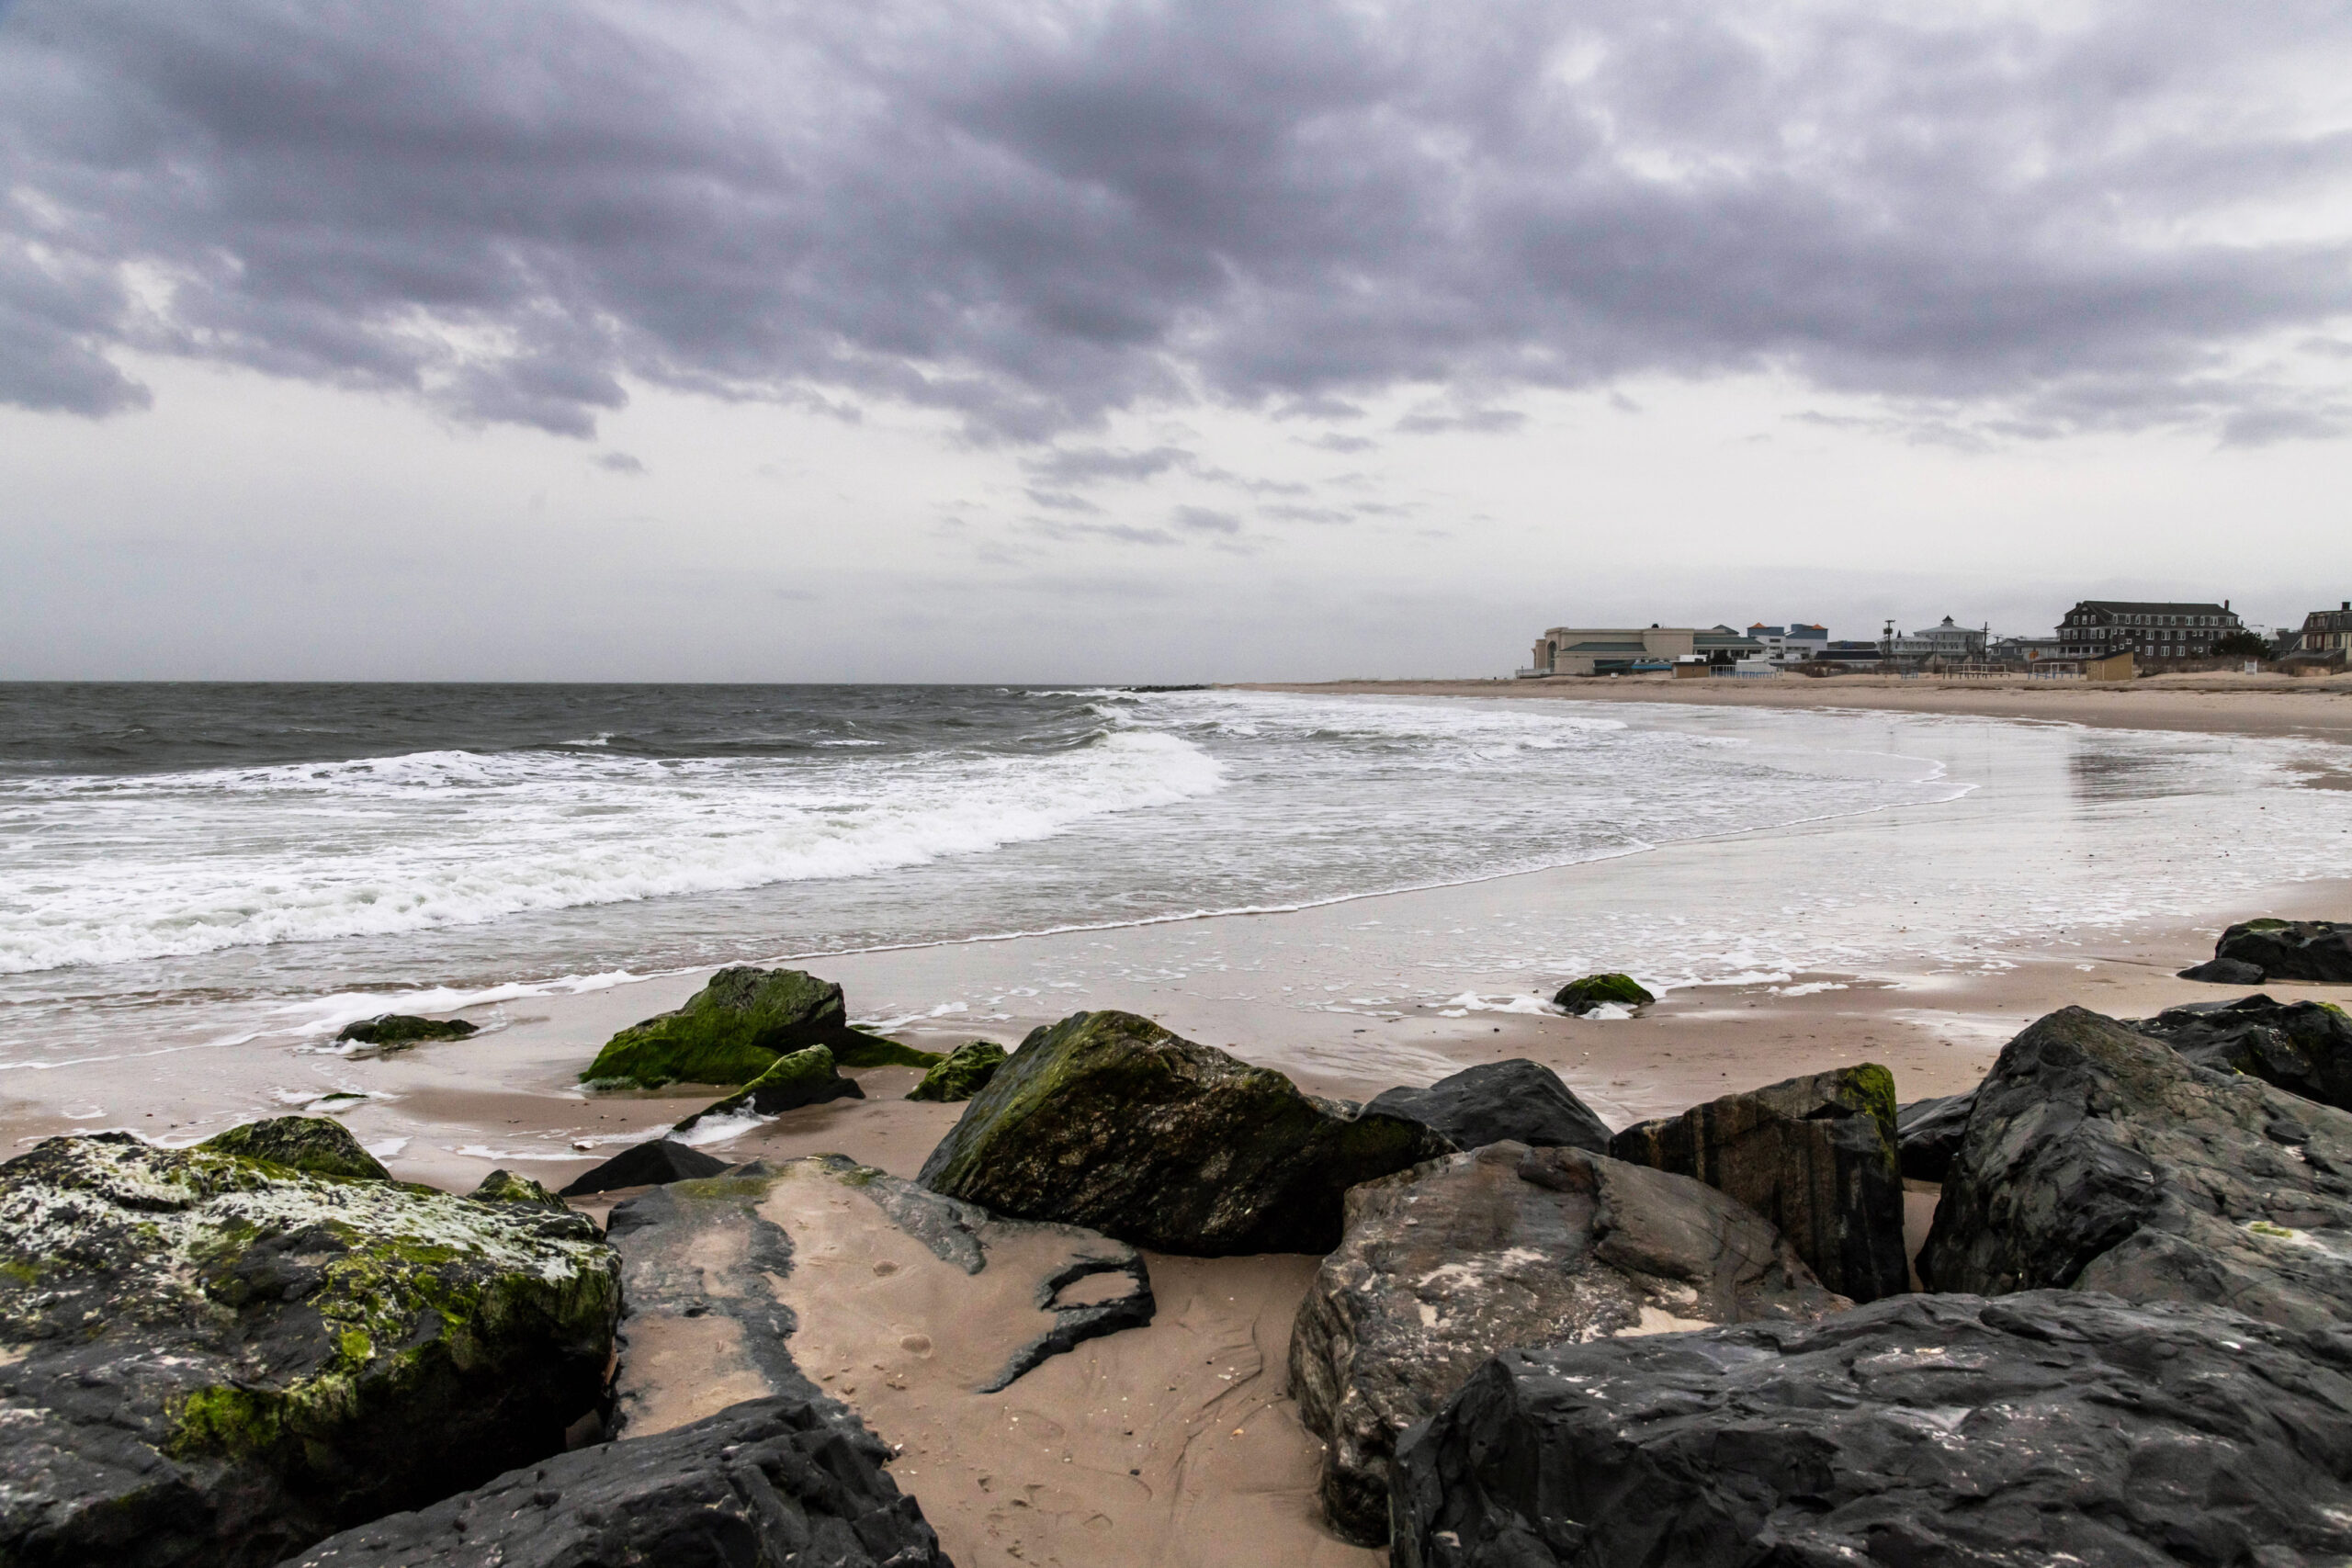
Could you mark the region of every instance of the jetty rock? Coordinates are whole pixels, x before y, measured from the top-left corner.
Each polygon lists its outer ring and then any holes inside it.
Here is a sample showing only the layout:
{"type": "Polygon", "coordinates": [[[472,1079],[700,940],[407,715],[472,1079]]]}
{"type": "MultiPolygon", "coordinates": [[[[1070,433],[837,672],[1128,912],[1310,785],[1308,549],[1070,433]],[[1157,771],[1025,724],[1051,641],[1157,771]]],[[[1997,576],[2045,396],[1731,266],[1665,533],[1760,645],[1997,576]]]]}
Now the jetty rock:
{"type": "Polygon", "coordinates": [[[2159,1040],[2076,1006],[2039,1019],[2007,1045],[1984,1081],[1950,1169],[1917,1269],[1929,1289],[1992,1294],[2052,1286],[2107,1292],[2131,1301],[2215,1303],[2278,1324],[2311,1328],[2352,1324],[2352,1114],[2293,1096],[2255,1077],[2201,1068],[2159,1040]]]}
{"type": "Polygon", "coordinates": [[[2099,1295],[2036,1291],[2001,1298],[1906,1295],[1809,1325],[1772,1322],[1508,1352],[1487,1363],[1397,1453],[1394,1562],[1404,1568],[1717,1568],[1724,1564],[1934,1563],[1942,1568],[2015,1568],[2015,1564],[2278,1564],[2342,1561],[2352,1550],[2352,1493],[2345,1454],[2352,1423],[2352,1343],[2343,1334],[2294,1332],[2213,1308],[2141,1307],[2099,1295]]]}
{"type": "Polygon", "coordinates": [[[1772,1226],[1713,1187],[1567,1145],[1537,1149],[1503,1141],[1356,1187],[1348,1194],[1345,1238],[1322,1265],[1301,1305],[1290,1344],[1290,1386],[1306,1426],[1327,1443],[1321,1494],[1332,1525],[1350,1540],[1376,1546],[1388,1539],[1391,1461],[1399,1435],[1437,1409],[1487,1358],[1507,1348],[1770,1318],[1809,1320],[1852,1304],[1823,1288],[1772,1226]]]}
{"type": "Polygon", "coordinates": [[[950,1568],[915,1500],[899,1493],[886,1469],[890,1451],[854,1416],[821,1397],[773,1396],[741,1403],[668,1432],[597,1445],[506,1472],[483,1485],[415,1511],[391,1515],[324,1540],[288,1562],[286,1568],[581,1568],[594,1565],[660,1564],[673,1568],[786,1568],[802,1563],[836,1568],[950,1568]]]}
{"type": "Polygon", "coordinates": [[[674,1082],[745,1085],[761,1077],[781,1056],[818,1045],[829,1046],[842,1066],[929,1065],[939,1058],[849,1026],[841,986],[797,970],[734,966],[721,969],[681,1007],[615,1033],[581,1077],[583,1082],[627,1083],[651,1089],[674,1082]]]}
{"type": "Polygon", "coordinates": [[[2230,926],[2217,942],[2214,960],[2181,972],[2181,977],[2238,986],[2292,981],[2352,985],[2352,921],[2256,919],[2230,926]]]}
{"type": "Polygon", "coordinates": [[[466,1020],[435,1020],[416,1016],[388,1013],[346,1025],[336,1037],[337,1041],[376,1046],[382,1055],[402,1050],[421,1043],[464,1039],[477,1033],[480,1027],[466,1020]]]}
{"type": "Polygon", "coordinates": [[[219,1153],[267,1162],[291,1171],[313,1175],[390,1181],[392,1176],[341,1123],[325,1117],[287,1116],[241,1124],[206,1139],[198,1146],[219,1153]]]}
{"type": "Polygon", "coordinates": [[[831,1050],[820,1044],[779,1056],[757,1077],[739,1090],[676,1123],[672,1131],[683,1134],[707,1119],[733,1115],[769,1115],[843,1098],[865,1098],[859,1083],[840,1074],[831,1050]]]}
{"type": "Polygon", "coordinates": [[[2352,1021],[2339,1006],[2313,1001],[2278,1003],[2263,994],[2226,1002],[2201,1003],[2166,1010],[2153,1019],[2134,1021],[2129,1027],[2165,1042],[2197,1065],[2253,1076],[2298,1097],[2352,1111],[2352,1021]]]}
{"type": "Polygon", "coordinates": [[[314,1175],[213,1148],[160,1149],[123,1133],[49,1139],[0,1169],[0,1560],[19,1566],[117,1563],[141,1568],[260,1568],[359,1521],[420,1504],[564,1450],[567,1432],[601,1409],[620,1304],[618,1258],[583,1216],[474,1201],[382,1180],[314,1175]]]}
{"type": "Polygon", "coordinates": [[[1583,1016],[1607,1004],[1632,1009],[1656,1002],[1656,996],[1628,976],[1619,973],[1607,973],[1588,976],[1566,984],[1554,996],[1554,1004],[1570,1014],[1583,1016]]]}
{"type": "Polygon", "coordinates": [[[912,1100],[953,1103],[967,1100],[985,1087],[1009,1055],[1001,1046],[992,1042],[976,1040],[957,1048],[928,1070],[924,1077],[905,1098],[912,1100]]]}
{"type": "Polygon", "coordinates": [[[1927,1099],[1897,1107],[1895,1126],[1900,1171],[1904,1179],[1940,1183],[1958,1147],[1974,1101],[1973,1090],[1962,1094],[1927,1099]]]}
{"type": "Polygon", "coordinates": [[[1276,1252],[1327,1253],[1340,1240],[1343,1196],[1350,1187],[1454,1151],[1453,1143],[1417,1122],[1312,1099],[1280,1072],[1250,1066],[1222,1051],[1182,1039],[1145,1017],[1108,1010],[1080,1013],[1032,1032],[973,1100],[919,1173],[922,1185],[1005,1215],[1079,1225],[1160,1251],[1205,1256],[1276,1252]]]}
{"type": "Polygon", "coordinates": [[[729,1168],[729,1163],[675,1140],[666,1137],[635,1145],[586,1172],[560,1190],[560,1197],[585,1197],[633,1186],[656,1185],[718,1175],[729,1168]]]}
{"type": "Polygon", "coordinates": [[[1886,1068],[1869,1064],[1797,1078],[1718,1099],[1677,1117],[1638,1123],[1615,1134],[1608,1151],[1615,1158],[1696,1178],[1745,1204],[1776,1226],[1825,1286],[1859,1303],[1903,1292],[1908,1284],[1894,1082],[1886,1068]]]}
{"type": "Polygon", "coordinates": [[[1008,1221],[836,1155],[736,1166],[719,1177],[673,1183],[615,1206],[607,1233],[621,1256],[627,1303],[614,1385],[616,1427],[630,1437],[681,1426],[743,1398],[816,1394],[800,1365],[910,1368],[919,1361],[978,1393],[999,1391],[1080,1342],[1151,1322],[1156,1309],[1147,1264],[1131,1246],[1075,1227],[1008,1221]]]}
{"type": "Polygon", "coordinates": [[[1552,1069],[1527,1058],[1476,1065],[1423,1089],[1395,1088],[1383,1092],[1366,1105],[1364,1111],[1403,1117],[1428,1126],[1464,1150],[1508,1140],[1533,1147],[1569,1146],[1606,1154],[1611,1134],[1608,1127],[1552,1069]]]}

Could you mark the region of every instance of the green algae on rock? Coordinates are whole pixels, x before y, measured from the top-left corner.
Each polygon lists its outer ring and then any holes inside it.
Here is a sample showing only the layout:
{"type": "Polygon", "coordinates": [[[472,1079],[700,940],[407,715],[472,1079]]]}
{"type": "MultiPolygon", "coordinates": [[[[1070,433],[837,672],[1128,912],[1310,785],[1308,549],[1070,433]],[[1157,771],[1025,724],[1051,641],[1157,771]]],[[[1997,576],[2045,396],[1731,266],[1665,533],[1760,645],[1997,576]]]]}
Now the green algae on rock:
{"type": "Polygon", "coordinates": [[[1652,1004],[1657,998],[1650,991],[1623,973],[1603,973],[1566,984],[1555,995],[1553,1002],[1566,1011],[1581,1017],[1606,1004],[1631,1008],[1652,1004]]]}
{"type": "Polygon", "coordinates": [[[1207,1256],[1287,1251],[1328,1253],[1340,1237],[1342,1196],[1351,1186],[1454,1151],[1449,1140],[1419,1123],[1309,1098],[1282,1073],[1250,1066],[1219,1050],[1182,1039],[1147,1018],[1108,1010],[1080,1013],[1032,1033],[974,1099],[921,1170],[923,1186],[1013,1217],[1077,1224],[1156,1250],[1207,1256]]]}
{"type": "Polygon", "coordinates": [[[909,1100],[937,1102],[967,1101],[985,1087],[1008,1056],[1003,1048],[992,1042],[975,1040],[947,1055],[932,1066],[921,1083],[905,1097],[909,1100]]]}
{"type": "MultiPolygon", "coordinates": [[[[777,1056],[817,1044],[830,1045],[850,1034],[841,987],[799,971],[735,966],[721,969],[681,1008],[642,1021],[615,1034],[581,1077],[582,1081],[621,1080],[650,1089],[673,1082],[746,1085],[764,1073],[777,1056]]],[[[858,1035],[859,1043],[877,1037],[858,1035]]]]}
{"type": "Polygon", "coordinates": [[[477,1202],[515,1204],[569,1213],[569,1207],[560,1197],[536,1181],[500,1168],[492,1171],[474,1190],[465,1195],[468,1200],[477,1202]]]}
{"type": "Polygon", "coordinates": [[[198,1147],[238,1157],[264,1161],[293,1171],[320,1176],[390,1181],[392,1176],[342,1124],[328,1118],[295,1115],[241,1124],[205,1140],[198,1147]]]}
{"type": "Polygon", "coordinates": [[[337,1036],[337,1041],[372,1045],[383,1052],[400,1051],[420,1043],[463,1039],[479,1032],[479,1026],[463,1020],[434,1020],[413,1015],[386,1014],[348,1024],[337,1036]]]}
{"type": "Polygon", "coordinates": [[[790,1110],[842,1098],[865,1098],[859,1084],[839,1074],[831,1049],[819,1044],[777,1057],[767,1069],[739,1091],[677,1122],[672,1131],[684,1133],[708,1118],[740,1114],[774,1115],[790,1110]]]}
{"type": "Polygon", "coordinates": [[[0,1562],[136,1562],[142,1568],[271,1564],[334,1530],[433,1498],[563,1450],[565,1428],[599,1410],[620,1302],[617,1260],[585,1217],[507,1203],[477,1202],[387,1181],[304,1175],[276,1162],[201,1147],[171,1151],[113,1134],[51,1139],[0,1167],[0,1340],[11,1348],[0,1382],[0,1562]]]}
{"type": "Polygon", "coordinates": [[[839,1066],[858,1068],[893,1066],[931,1068],[946,1058],[940,1053],[924,1051],[851,1025],[842,1035],[829,1043],[839,1066]]]}

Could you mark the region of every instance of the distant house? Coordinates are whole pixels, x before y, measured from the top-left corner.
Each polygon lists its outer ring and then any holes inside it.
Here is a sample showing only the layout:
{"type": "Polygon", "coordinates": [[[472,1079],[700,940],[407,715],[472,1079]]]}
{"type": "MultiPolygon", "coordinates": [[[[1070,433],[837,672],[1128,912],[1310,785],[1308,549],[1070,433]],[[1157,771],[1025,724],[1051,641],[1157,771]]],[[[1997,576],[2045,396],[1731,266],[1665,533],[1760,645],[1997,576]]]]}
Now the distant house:
{"type": "Polygon", "coordinates": [[[1702,628],[1653,626],[1645,628],[1555,627],[1545,630],[1533,645],[1530,668],[1520,672],[1526,676],[1611,674],[1665,670],[1680,660],[1702,659],[1712,663],[1730,663],[1761,655],[1764,645],[1726,626],[1702,628]]]}
{"type": "Polygon", "coordinates": [[[2008,637],[1993,641],[1986,649],[1986,659],[1996,663],[2029,664],[2047,660],[2065,659],[2064,639],[2058,637],[2040,638],[2008,637]]]}
{"type": "Polygon", "coordinates": [[[1951,661],[1973,661],[1982,660],[1986,652],[1987,635],[1984,630],[1957,625],[1952,617],[1946,615],[1939,626],[1911,634],[1900,652],[1919,654],[1951,661]]]}
{"type": "Polygon", "coordinates": [[[1784,626],[1769,626],[1758,623],[1748,626],[1746,636],[1762,645],[1761,660],[1771,665],[1796,664],[1811,660],[1828,641],[1826,626],[1799,623],[1784,626]]]}
{"type": "Polygon", "coordinates": [[[2242,626],[2226,600],[2221,603],[2082,601],[2070,610],[2055,632],[2065,660],[2098,659],[2123,652],[2133,653],[2140,660],[2210,657],[2213,642],[2242,626]]]}
{"type": "Polygon", "coordinates": [[[2332,653],[2340,660],[2352,653],[2352,601],[2345,601],[2336,612],[2314,611],[2308,614],[2299,635],[2298,651],[2305,655],[2325,656],[2332,653]]]}
{"type": "Polygon", "coordinates": [[[1882,662],[1885,650],[1880,642],[1846,639],[1826,641],[1815,656],[1815,660],[1839,663],[1849,667],[1875,666],[1882,662]]]}

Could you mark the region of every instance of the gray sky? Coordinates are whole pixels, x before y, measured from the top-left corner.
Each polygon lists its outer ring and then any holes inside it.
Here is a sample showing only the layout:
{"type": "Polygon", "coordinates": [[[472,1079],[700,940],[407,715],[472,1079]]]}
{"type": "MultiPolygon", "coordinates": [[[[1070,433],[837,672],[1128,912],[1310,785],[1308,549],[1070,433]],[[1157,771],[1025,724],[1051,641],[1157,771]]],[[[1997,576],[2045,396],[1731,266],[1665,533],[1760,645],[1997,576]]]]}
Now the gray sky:
{"type": "Polygon", "coordinates": [[[1555,622],[1826,619],[1838,636],[1941,617],[2041,632],[2079,595],[2224,596],[2264,623],[2352,596],[2344,495],[2352,384],[2352,6],[2338,4],[569,4],[424,0],[412,6],[15,0],[0,28],[0,675],[1154,680],[1508,671],[1555,622]]]}

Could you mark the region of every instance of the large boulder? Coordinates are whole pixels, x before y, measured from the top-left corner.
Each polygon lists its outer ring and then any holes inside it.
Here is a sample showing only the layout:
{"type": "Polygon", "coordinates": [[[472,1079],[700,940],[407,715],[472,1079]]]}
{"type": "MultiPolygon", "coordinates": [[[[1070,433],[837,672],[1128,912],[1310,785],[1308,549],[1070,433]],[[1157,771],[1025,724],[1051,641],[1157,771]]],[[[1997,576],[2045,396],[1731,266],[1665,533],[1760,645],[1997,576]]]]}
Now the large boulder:
{"type": "Polygon", "coordinates": [[[1006,1215],[1080,1225],[1159,1250],[1208,1256],[1265,1252],[1328,1252],[1340,1238],[1343,1195],[1350,1187],[1454,1150],[1452,1143],[1418,1122],[1312,1100],[1278,1071],[1255,1067],[1131,1013],[1084,1012],[1031,1032],[927,1159],[919,1179],[924,1186],[1006,1215]]]}
{"type": "Polygon", "coordinates": [[[587,1171],[560,1190],[560,1197],[584,1197],[634,1186],[656,1185],[718,1175],[729,1168],[729,1163],[675,1140],[665,1137],[636,1145],[587,1171]]]}
{"type": "Polygon", "coordinates": [[[1634,1009],[1655,1002],[1657,997],[1628,976],[1619,973],[1605,973],[1588,976],[1564,985],[1554,998],[1554,1004],[1572,1015],[1585,1016],[1606,1005],[1634,1009]]]}
{"type": "Polygon", "coordinates": [[[2352,921],[2258,919],[2230,926],[2217,942],[2214,960],[2182,972],[2184,977],[2233,985],[2251,985],[2289,981],[2352,984],[2352,921]]]}
{"type": "Polygon", "coordinates": [[[721,969],[681,1008],[638,1023],[615,1034],[581,1077],[586,1082],[627,1083],[650,1089],[673,1082],[742,1085],[761,1077],[778,1056],[816,1045],[833,1046],[844,1054],[889,1044],[849,1028],[841,987],[799,971],[736,966],[721,969]]]}
{"type": "Polygon", "coordinates": [[[208,1148],[165,1150],[115,1134],[48,1140],[0,1169],[0,1561],[21,1566],[112,1563],[132,1568],[268,1565],[328,1533],[562,1450],[567,1431],[600,1409],[620,1302],[617,1259],[585,1218],[504,1203],[477,1202],[384,1181],[313,1176],[208,1148]]]}
{"type": "Polygon", "coordinates": [[[724,1098],[674,1124],[673,1133],[686,1133],[707,1119],[732,1116],[773,1116],[792,1110],[844,1098],[865,1098],[859,1083],[840,1074],[831,1049],[819,1044],[779,1056],[757,1077],[732,1095],[724,1098]]]}
{"type": "Polygon", "coordinates": [[[1860,1303],[1900,1292],[1908,1285],[1893,1078],[1882,1066],[1862,1065],[1791,1080],[1716,1100],[1677,1117],[1636,1124],[1616,1134],[1608,1150],[1613,1157],[1696,1178],[1740,1201],[1776,1226],[1826,1287],[1860,1303]]]}
{"type": "Polygon", "coordinates": [[[1390,1464],[1398,1435],[1430,1414],[1488,1357],[1506,1348],[1770,1318],[1809,1319],[1851,1303],[1824,1290],[1770,1225],[1717,1190],[1690,1179],[1562,1145],[1539,1149],[1504,1141],[1356,1187],[1347,1196],[1347,1232],[1304,1298],[1290,1343],[1290,1383],[1305,1424],[1327,1443],[1321,1494],[1332,1524],[1349,1539],[1374,1546],[1387,1540],[1390,1464]]]}
{"type": "Polygon", "coordinates": [[[856,1417],[828,1399],[786,1395],[744,1402],[672,1431],[594,1446],[510,1472],[483,1485],[421,1509],[381,1518],[319,1543],[286,1568],[571,1568],[660,1564],[670,1568],[950,1568],[913,1498],[900,1494],[886,1469],[891,1453],[856,1417]]]}
{"type": "Polygon", "coordinates": [[[1508,1140],[1536,1147],[1568,1146],[1606,1154],[1611,1135],[1608,1127],[1550,1068],[1526,1058],[1476,1065],[1423,1089],[1393,1088],[1377,1096],[1364,1107],[1368,1112],[1391,1114],[1421,1122],[1464,1150],[1508,1140]]]}
{"type": "Polygon", "coordinates": [[[1975,1100],[1974,1091],[1924,1100],[1898,1106],[1895,1125],[1900,1171],[1904,1179],[1940,1183],[1956,1151],[1975,1100]]]}
{"type": "Polygon", "coordinates": [[[956,1049],[926,1072],[924,1078],[905,1097],[913,1100],[949,1103],[968,1100],[988,1084],[1009,1055],[1001,1046],[992,1042],[976,1040],[956,1049]]]}
{"type": "Polygon", "coordinates": [[[1958,1154],[1953,1159],[1917,1269],[1929,1289],[1987,1293],[2068,1286],[2134,1300],[2219,1303],[2282,1325],[2314,1326],[2352,1323],[2352,1114],[2305,1100],[2252,1077],[2201,1069],[2159,1041],[2078,1007],[2041,1018],[2007,1044],[1982,1086],[1958,1154]]]}
{"type": "Polygon", "coordinates": [[[1766,1322],[1681,1334],[1510,1351],[1487,1363],[1398,1452],[1395,1503],[1399,1568],[1718,1568],[1722,1565],[1937,1564],[1940,1568],[2335,1562],[2352,1551],[2352,1345],[2343,1335],[2291,1332],[2214,1309],[2141,1308],[2104,1297],[2042,1292],[2002,1298],[1903,1296],[1811,1325],[1766,1322]]]}
{"type": "Polygon", "coordinates": [[[2226,1002],[2201,1003],[2166,1010],[2154,1019],[2132,1022],[2131,1027],[2163,1040],[2198,1065],[2253,1076],[2300,1097],[2352,1111],[2352,1021],[2339,1006],[2312,1001],[2279,1003],[2262,994],[2226,1002]]]}
{"type": "Polygon", "coordinates": [[[287,1116],[238,1125],[205,1140],[199,1147],[228,1155],[266,1161],[288,1169],[313,1175],[390,1181],[391,1174],[340,1123],[324,1117],[287,1116]]]}

